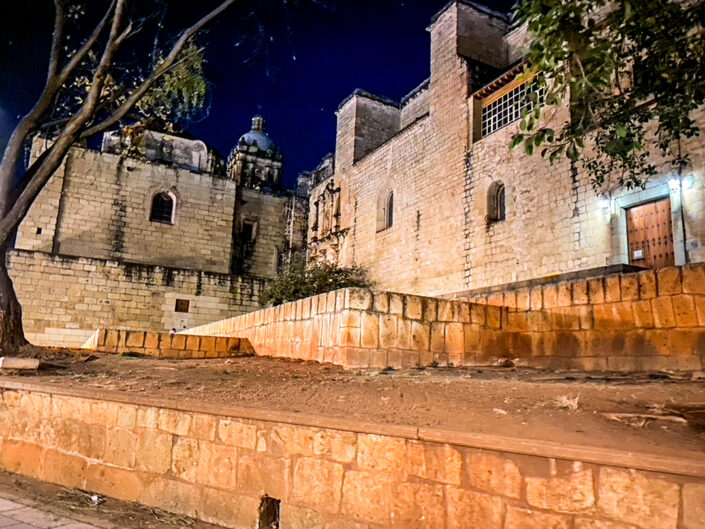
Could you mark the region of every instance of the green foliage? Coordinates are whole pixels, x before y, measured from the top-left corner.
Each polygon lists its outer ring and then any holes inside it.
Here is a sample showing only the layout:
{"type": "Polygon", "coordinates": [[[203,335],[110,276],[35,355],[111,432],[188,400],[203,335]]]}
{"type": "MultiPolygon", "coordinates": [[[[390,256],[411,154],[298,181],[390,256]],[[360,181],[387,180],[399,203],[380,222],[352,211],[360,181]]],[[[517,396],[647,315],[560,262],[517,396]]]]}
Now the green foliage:
{"type": "Polygon", "coordinates": [[[521,132],[512,139],[512,149],[523,143],[526,153],[539,152],[553,162],[563,155],[575,162],[581,159],[596,190],[608,191],[616,187],[643,187],[648,178],[656,173],[652,155],[661,154],[679,170],[689,163],[688,154],[682,151],[682,139],[699,135],[699,130],[690,113],[705,103],[705,39],[702,25],[705,18],[705,2],[686,3],[669,0],[521,0],[516,9],[517,21],[527,23],[532,39],[526,58],[532,70],[542,72],[535,78],[546,94],[546,106],[531,105],[521,121],[521,132]],[[570,101],[570,119],[559,129],[539,128],[540,119],[547,114],[547,107],[561,105],[570,101]]]}
{"type": "Polygon", "coordinates": [[[281,272],[263,291],[260,298],[261,306],[269,306],[281,304],[347,287],[369,287],[370,283],[364,270],[359,267],[342,267],[327,263],[315,263],[307,267],[304,256],[295,255],[289,265],[284,268],[281,272]]]}
{"type": "MultiPolygon", "coordinates": [[[[193,42],[184,48],[176,62],[140,100],[136,106],[136,110],[143,120],[157,121],[166,125],[173,131],[179,124],[187,123],[202,112],[206,105],[209,86],[204,74],[205,58],[203,50],[193,42]]],[[[159,58],[155,61],[154,68],[155,70],[163,60],[159,58]]]]}

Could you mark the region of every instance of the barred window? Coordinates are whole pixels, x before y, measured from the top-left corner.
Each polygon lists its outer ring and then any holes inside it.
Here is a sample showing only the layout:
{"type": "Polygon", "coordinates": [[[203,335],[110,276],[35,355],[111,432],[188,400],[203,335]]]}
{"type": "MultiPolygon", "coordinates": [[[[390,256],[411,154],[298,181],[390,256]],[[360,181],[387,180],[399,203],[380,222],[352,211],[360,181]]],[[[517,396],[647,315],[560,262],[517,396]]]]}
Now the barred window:
{"type": "Polygon", "coordinates": [[[482,138],[499,130],[520,119],[525,108],[532,109],[532,104],[530,95],[536,91],[540,104],[543,104],[545,99],[545,93],[544,89],[539,87],[536,79],[534,78],[523,83],[510,90],[486,105],[482,107],[482,138]]]}

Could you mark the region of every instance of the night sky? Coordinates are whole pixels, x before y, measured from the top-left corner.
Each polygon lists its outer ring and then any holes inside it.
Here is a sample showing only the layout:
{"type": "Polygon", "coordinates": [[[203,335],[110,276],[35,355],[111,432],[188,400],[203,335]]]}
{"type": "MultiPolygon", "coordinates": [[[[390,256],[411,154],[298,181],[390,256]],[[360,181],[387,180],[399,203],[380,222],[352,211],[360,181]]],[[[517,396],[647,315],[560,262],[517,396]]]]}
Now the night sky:
{"type": "MultiPolygon", "coordinates": [[[[250,1],[264,31],[259,29],[248,7],[238,4],[211,26],[204,40],[207,45],[208,79],[212,85],[210,116],[188,127],[188,131],[214,147],[225,157],[241,134],[249,130],[251,116],[259,112],[266,118],[268,131],[285,156],[285,183],[291,185],[300,171],[313,169],[325,154],[334,150],[335,134],[335,111],[341,101],[357,87],[398,100],[429,76],[429,36],[425,30],[432,16],[445,5],[446,0],[302,0],[295,6],[282,7],[282,1],[250,1]]],[[[1,1],[0,11],[0,150],[20,114],[29,109],[43,84],[51,32],[53,11],[50,0],[1,1]]],[[[169,27],[188,23],[217,3],[213,0],[179,1],[168,1],[170,13],[169,27]]],[[[508,10],[513,0],[485,0],[486,5],[497,10],[508,10]]]]}

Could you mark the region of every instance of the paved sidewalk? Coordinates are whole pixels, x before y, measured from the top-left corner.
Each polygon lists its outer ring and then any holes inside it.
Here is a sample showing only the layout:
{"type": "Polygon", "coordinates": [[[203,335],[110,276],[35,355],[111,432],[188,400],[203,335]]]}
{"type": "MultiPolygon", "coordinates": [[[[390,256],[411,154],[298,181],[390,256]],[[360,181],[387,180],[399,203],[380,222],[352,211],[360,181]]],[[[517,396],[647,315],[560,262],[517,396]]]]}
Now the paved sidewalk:
{"type": "Polygon", "coordinates": [[[4,498],[4,494],[0,490],[0,529],[101,529],[97,526],[53,514],[34,507],[4,498]]]}

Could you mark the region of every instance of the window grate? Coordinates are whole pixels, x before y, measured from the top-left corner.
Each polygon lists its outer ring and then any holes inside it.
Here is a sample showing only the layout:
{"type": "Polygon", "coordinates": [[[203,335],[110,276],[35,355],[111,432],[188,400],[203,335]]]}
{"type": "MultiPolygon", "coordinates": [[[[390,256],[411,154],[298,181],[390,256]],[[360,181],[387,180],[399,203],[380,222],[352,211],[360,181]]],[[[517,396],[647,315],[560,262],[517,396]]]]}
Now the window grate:
{"type": "Polygon", "coordinates": [[[543,104],[545,99],[545,90],[538,86],[538,81],[534,78],[523,83],[510,90],[498,98],[482,108],[482,137],[487,136],[522,118],[522,111],[527,108],[531,110],[533,104],[530,98],[531,94],[537,92],[540,104],[543,104]]]}

